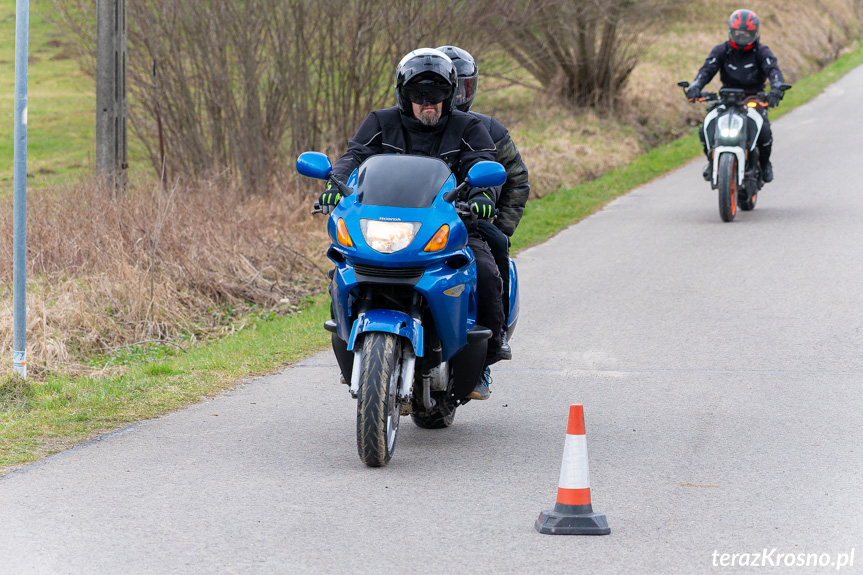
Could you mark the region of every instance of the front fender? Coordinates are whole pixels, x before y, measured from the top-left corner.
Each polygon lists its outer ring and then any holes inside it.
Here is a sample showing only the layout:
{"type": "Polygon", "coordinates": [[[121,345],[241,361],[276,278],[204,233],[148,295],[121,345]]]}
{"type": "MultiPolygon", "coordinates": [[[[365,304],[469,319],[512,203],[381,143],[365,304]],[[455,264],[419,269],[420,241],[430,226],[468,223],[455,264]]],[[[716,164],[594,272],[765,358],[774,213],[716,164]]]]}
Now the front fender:
{"type": "Polygon", "coordinates": [[[717,187],[718,183],[719,162],[720,156],[724,153],[731,153],[737,156],[738,162],[738,168],[737,172],[738,185],[742,186],[744,177],[746,162],[746,157],[744,149],[738,146],[723,146],[717,147],[713,150],[713,188],[717,187]]]}
{"type": "Polygon", "coordinates": [[[416,357],[422,357],[424,352],[424,334],[422,324],[417,320],[402,312],[382,309],[375,309],[362,314],[354,321],[348,343],[348,349],[354,351],[356,340],[359,335],[366,332],[382,332],[395,334],[407,339],[412,343],[416,357]]]}

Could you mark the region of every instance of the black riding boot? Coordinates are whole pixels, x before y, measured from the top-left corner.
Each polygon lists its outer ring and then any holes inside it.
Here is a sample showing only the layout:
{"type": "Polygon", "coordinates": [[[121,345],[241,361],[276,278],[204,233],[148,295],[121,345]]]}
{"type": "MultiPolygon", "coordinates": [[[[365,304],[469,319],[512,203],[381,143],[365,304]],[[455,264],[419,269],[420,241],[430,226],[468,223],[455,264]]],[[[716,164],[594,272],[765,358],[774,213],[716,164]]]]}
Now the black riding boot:
{"type": "Polygon", "coordinates": [[[762,180],[766,183],[771,182],[774,178],[772,165],[770,161],[770,157],[772,150],[772,138],[770,144],[762,146],[759,146],[759,157],[762,176],[762,180]]]}

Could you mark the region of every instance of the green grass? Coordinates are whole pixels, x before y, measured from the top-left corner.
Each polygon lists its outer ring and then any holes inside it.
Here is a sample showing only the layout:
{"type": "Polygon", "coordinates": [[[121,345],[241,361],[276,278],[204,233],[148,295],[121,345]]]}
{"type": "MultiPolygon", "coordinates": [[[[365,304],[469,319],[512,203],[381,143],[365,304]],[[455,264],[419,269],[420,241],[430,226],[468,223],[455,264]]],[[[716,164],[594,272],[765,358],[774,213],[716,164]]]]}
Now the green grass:
{"type": "MultiPolygon", "coordinates": [[[[273,373],[290,363],[328,347],[329,335],[320,327],[329,314],[326,296],[319,296],[307,302],[302,312],[290,317],[260,320],[235,335],[186,351],[160,346],[121,350],[104,361],[125,366],[126,373],[98,378],[49,375],[41,382],[8,379],[0,381],[0,472],[58,451],[95,435],[141,419],[156,417],[227,389],[237,381],[256,374],[273,373]]],[[[697,136],[692,134],[646,153],[625,167],[584,185],[562,190],[541,200],[531,202],[513,240],[514,249],[518,250],[540,242],[600,208],[609,201],[697,157],[700,152],[697,136]]],[[[818,95],[824,88],[863,62],[863,48],[858,48],[815,75],[799,81],[778,110],[771,115],[775,118],[818,95]]],[[[10,1],[0,0],[3,7],[10,1]]]]}
{"type": "MultiPolygon", "coordinates": [[[[28,187],[54,186],[75,179],[94,168],[96,111],[95,81],[84,73],[73,53],[71,40],[49,19],[58,17],[52,0],[30,0],[28,87],[28,154],[27,161],[28,187]]],[[[0,197],[10,194],[13,188],[13,159],[14,155],[13,124],[15,81],[16,0],[0,0],[0,197]]],[[[142,144],[130,131],[128,141],[130,170],[151,170],[142,144]]]]}
{"type": "MultiPolygon", "coordinates": [[[[613,199],[666,173],[697,157],[702,153],[695,128],[691,134],[653,149],[621,169],[608,173],[593,181],[573,188],[563,189],[556,193],[528,204],[523,218],[512,239],[512,246],[515,251],[544,241],[566,227],[591,214],[613,199]]],[[[818,95],[828,86],[856,67],[863,64],[863,45],[857,47],[817,73],[798,81],[788,93],[779,107],[770,112],[772,121],[796,107],[809,101],[818,95]]]]}
{"type": "MultiPolygon", "coordinates": [[[[54,13],[51,0],[30,0],[28,103],[28,165],[29,185],[54,184],[75,176],[92,165],[93,143],[95,131],[95,88],[93,83],[80,69],[78,61],[72,57],[66,47],[69,41],[45,18],[54,13]]],[[[0,190],[0,196],[11,193],[13,182],[13,113],[14,109],[16,5],[15,0],[0,0],[0,101],[0,190]]]]}

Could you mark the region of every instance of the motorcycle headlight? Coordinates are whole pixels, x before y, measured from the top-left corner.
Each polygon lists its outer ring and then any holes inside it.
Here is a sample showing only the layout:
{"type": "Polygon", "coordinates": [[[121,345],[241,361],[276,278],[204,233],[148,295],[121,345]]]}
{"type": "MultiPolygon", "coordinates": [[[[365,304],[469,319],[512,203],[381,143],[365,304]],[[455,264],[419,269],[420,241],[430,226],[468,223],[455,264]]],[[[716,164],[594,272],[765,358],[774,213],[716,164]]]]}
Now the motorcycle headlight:
{"type": "Polygon", "coordinates": [[[723,138],[732,139],[738,137],[744,125],[743,119],[739,116],[726,115],[719,118],[717,126],[721,137],[723,138]]]}
{"type": "Polygon", "coordinates": [[[399,222],[364,219],[360,219],[360,225],[364,239],[371,248],[382,253],[393,253],[405,248],[411,243],[421,227],[421,222],[399,222]]]}

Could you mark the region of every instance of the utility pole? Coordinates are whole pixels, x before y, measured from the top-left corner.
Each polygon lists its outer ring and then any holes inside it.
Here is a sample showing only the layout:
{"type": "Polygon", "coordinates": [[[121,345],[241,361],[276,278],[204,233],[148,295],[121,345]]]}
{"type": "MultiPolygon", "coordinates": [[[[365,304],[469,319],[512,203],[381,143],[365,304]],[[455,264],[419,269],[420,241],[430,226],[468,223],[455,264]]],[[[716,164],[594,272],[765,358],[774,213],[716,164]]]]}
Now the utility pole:
{"type": "Polygon", "coordinates": [[[97,74],[96,172],[117,191],[125,188],[128,159],[127,153],[126,100],[126,0],[97,0],[97,74]]]}
{"type": "Polygon", "coordinates": [[[16,5],[15,81],[14,126],[13,195],[13,368],[18,375],[26,380],[26,219],[27,181],[27,131],[28,109],[28,63],[29,41],[29,0],[17,0],[16,5]]]}

